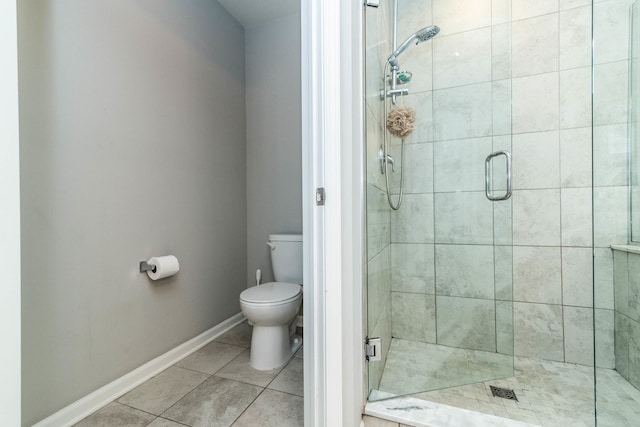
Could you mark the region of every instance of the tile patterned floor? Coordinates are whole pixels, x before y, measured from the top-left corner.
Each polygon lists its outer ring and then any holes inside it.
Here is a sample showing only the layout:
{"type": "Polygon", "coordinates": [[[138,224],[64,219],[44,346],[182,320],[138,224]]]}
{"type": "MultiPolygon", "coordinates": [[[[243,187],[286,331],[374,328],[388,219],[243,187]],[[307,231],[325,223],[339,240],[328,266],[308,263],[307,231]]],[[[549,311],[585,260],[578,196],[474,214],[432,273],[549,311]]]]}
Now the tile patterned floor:
{"type": "Polygon", "coordinates": [[[78,427],[105,427],[130,426],[169,427],[190,426],[237,427],[254,426],[277,427],[303,427],[303,372],[302,349],[282,368],[269,371],[256,371],[249,366],[249,351],[251,326],[242,323],[199,350],[78,423],[78,427]]]}
{"type": "MultiPolygon", "coordinates": [[[[471,356],[464,351],[447,347],[418,343],[425,348],[415,349],[416,344],[392,343],[380,386],[379,394],[391,393],[398,395],[398,384],[402,383],[413,392],[421,387],[429,392],[411,394],[416,398],[542,426],[557,427],[593,427],[594,369],[586,366],[527,358],[515,357],[515,373],[504,379],[476,383],[438,390],[425,383],[430,377],[440,388],[443,384],[438,379],[452,378],[455,382],[461,374],[476,370],[475,362],[487,359],[486,355],[471,356]],[[515,391],[518,401],[492,397],[489,385],[508,388],[515,391]],[[416,366],[421,366],[422,373],[418,375],[407,375],[407,369],[417,370],[416,366]],[[411,349],[413,359],[407,359],[404,349],[411,349]],[[428,365],[434,369],[424,372],[428,365]],[[451,357],[445,361],[447,352],[451,357]],[[400,361],[393,358],[405,358],[400,361]]],[[[611,427],[640,426],[640,392],[628,383],[614,370],[598,369],[598,426],[611,427]]],[[[488,369],[488,373],[494,373],[495,369],[488,369]]]]}

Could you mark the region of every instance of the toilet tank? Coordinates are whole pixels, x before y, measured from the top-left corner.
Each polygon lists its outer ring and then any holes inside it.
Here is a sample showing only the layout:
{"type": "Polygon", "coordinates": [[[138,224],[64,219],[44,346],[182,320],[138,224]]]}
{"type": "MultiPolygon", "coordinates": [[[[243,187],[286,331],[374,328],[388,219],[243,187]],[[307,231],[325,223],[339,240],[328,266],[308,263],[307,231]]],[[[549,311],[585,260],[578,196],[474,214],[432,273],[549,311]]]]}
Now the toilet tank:
{"type": "Polygon", "coordinates": [[[271,260],[275,281],[302,284],[303,276],[303,261],[302,256],[303,250],[301,234],[270,234],[268,244],[271,249],[271,260]]]}

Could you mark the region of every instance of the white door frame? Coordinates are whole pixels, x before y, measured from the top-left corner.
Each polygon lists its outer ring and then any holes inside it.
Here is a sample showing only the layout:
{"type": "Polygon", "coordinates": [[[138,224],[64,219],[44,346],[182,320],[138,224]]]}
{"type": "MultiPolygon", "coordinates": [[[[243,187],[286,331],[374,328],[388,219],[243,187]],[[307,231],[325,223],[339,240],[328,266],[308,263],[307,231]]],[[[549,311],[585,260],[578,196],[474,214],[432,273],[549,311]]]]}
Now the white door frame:
{"type": "Polygon", "coordinates": [[[362,244],[363,192],[362,150],[363,138],[362,3],[357,0],[303,0],[301,9],[303,174],[303,231],[305,238],[305,297],[304,302],[305,342],[304,349],[305,371],[305,426],[355,427],[360,424],[363,400],[362,244]],[[325,206],[317,206],[314,199],[316,189],[322,187],[326,192],[325,206]]]}
{"type": "Polygon", "coordinates": [[[20,308],[21,303],[20,270],[20,212],[18,90],[17,43],[17,14],[15,1],[0,2],[0,77],[0,163],[0,270],[2,274],[0,281],[0,336],[3,340],[0,355],[0,416],[4,425],[21,426],[21,349],[20,308]]]}
{"type": "MultiPolygon", "coordinates": [[[[361,412],[362,396],[362,374],[361,347],[362,338],[361,277],[362,256],[361,233],[362,206],[360,145],[362,141],[361,3],[356,0],[345,2],[304,0],[302,6],[303,204],[305,247],[305,284],[311,285],[311,290],[305,290],[305,312],[313,314],[305,316],[305,425],[310,426],[355,426],[361,412]],[[327,199],[324,207],[314,206],[314,190],[319,187],[326,188],[327,199]]],[[[20,215],[17,44],[17,15],[15,2],[0,2],[0,50],[1,54],[0,113],[3,118],[0,122],[0,227],[0,258],[2,262],[3,279],[0,288],[0,331],[6,351],[1,352],[2,379],[0,415],[7,425],[20,425],[20,215]]]]}

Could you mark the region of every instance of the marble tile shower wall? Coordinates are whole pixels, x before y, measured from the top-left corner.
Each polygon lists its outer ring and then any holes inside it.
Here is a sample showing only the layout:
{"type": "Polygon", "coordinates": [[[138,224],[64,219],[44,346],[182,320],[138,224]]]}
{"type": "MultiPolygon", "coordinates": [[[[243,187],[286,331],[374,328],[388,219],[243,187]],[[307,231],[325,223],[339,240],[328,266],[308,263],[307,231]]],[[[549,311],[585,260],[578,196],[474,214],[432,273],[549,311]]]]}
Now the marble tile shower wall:
{"type": "Polygon", "coordinates": [[[640,254],[629,252],[614,250],[615,313],[615,367],[617,371],[621,375],[637,388],[640,389],[640,254]]]}
{"type": "MultiPolygon", "coordinates": [[[[382,232],[390,215],[390,245],[380,233],[379,267],[390,261],[392,337],[493,351],[589,365],[593,363],[592,223],[591,106],[591,0],[455,0],[400,0],[399,42],[418,28],[432,24],[442,27],[436,39],[404,51],[400,67],[413,73],[409,96],[401,101],[417,109],[418,128],[406,141],[405,199],[401,210],[390,213],[379,190],[384,187],[372,166],[377,145],[369,147],[369,204],[378,206],[375,223],[382,232]],[[484,197],[483,164],[486,154],[501,148],[513,151],[513,203],[491,203],[484,197]]],[[[596,28],[603,33],[597,38],[604,53],[596,57],[594,118],[595,158],[594,169],[596,282],[597,365],[613,368],[613,295],[611,243],[626,242],[626,134],[628,0],[610,0],[595,3],[596,28]]],[[[370,103],[368,114],[378,118],[381,106],[370,103]]],[[[393,143],[392,155],[400,158],[400,143],[393,143]]],[[[380,268],[380,280],[390,272],[380,268]]]]}
{"type": "MultiPolygon", "coordinates": [[[[433,0],[429,1],[400,0],[399,42],[424,25],[437,24],[442,30],[430,43],[406,51],[401,60],[402,67],[414,73],[409,95],[403,102],[417,108],[417,130],[406,140],[405,199],[402,209],[391,214],[392,335],[399,338],[490,351],[512,352],[511,235],[511,203],[490,203],[484,195],[484,158],[493,151],[511,148],[511,78],[510,41],[511,37],[510,2],[433,0]]],[[[396,157],[400,150],[397,141],[394,145],[396,157]]]]}
{"type": "Polygon", "coordinates": [[[595,286],[592,299],[586,299],[595,306],[596,344],[596,365],[612,368],[617,364],[614,353],[614,334],[616,323],[614,314],[613,255],[609,245],[628,243],[628,184],[627,179],[628,143],[627,138],[628,104],[630,9],[633,0],[594,1],[593,14],[594,18],[593,27],[595,46],[594,56],[593,145],[593,231],[595,286]]]}

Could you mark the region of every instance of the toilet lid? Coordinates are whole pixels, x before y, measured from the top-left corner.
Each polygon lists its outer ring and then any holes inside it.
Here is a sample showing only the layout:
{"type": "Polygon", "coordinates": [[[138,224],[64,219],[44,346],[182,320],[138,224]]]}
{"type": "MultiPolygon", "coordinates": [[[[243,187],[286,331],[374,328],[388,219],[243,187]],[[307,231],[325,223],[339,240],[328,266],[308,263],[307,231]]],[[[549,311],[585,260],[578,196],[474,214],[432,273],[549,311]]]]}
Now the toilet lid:
{"type": "Polygon", "coordinates": [[[265,303],[285,301],[297,297],[301,290],[301,286],[297,284],[282,282],[271,282],[251,287],[242,292],[240,296],[241,300],[252,303],[265,303]]]}

